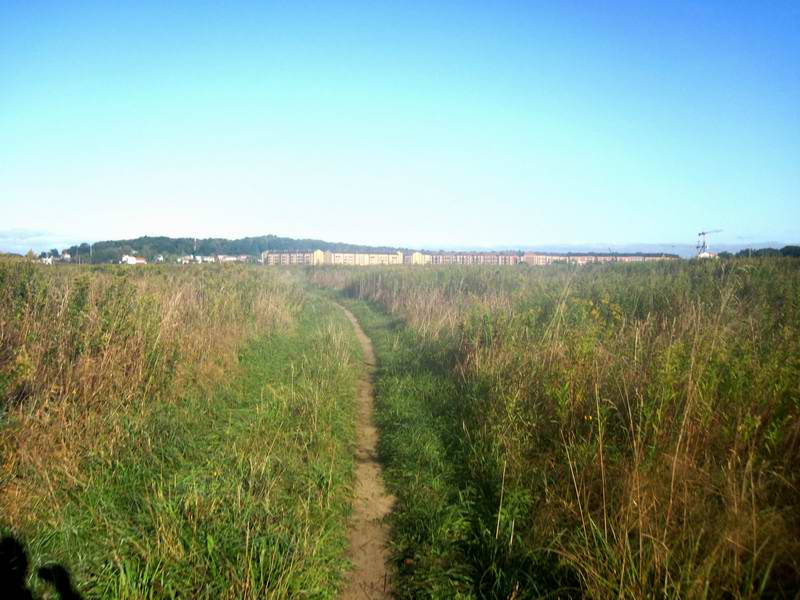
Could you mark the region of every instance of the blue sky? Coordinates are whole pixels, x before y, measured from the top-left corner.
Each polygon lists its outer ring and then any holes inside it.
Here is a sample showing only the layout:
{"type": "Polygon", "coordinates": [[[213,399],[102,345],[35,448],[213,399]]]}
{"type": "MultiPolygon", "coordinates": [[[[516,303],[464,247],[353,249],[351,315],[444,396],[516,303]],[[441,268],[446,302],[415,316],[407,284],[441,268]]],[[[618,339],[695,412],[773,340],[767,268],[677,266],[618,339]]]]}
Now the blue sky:
{"type": "Polygon", "coordinates": [[[432,247],[649,242],[692,243],[701,228],[719,228],[718,242],[800,241],[800,2],[652,2],[322,3],[57,3],[8,1],[0,4],[0,246],[47,245],[52,241],[112,239],[145,235],[242,237],[267,233],[361,243],[432,247]]]}

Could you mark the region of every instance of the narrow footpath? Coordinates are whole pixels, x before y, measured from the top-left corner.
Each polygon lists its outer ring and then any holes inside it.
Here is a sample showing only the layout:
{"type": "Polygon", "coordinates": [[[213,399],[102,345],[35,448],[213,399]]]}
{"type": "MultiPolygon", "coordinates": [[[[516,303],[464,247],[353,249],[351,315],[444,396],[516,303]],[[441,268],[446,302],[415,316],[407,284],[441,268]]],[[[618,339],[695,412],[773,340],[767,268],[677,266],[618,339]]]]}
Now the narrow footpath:
{"type": "Polygon", "coordinates": [[[354,315],[346,309],[342,309],[352,324],[363,350],[366,368],[358,389],[357,441],[353,512],[349,536],[350,558],[353,564],[353,569],[348,577],[342,599],[347,600],[356,600],[392,598],[391,577],[387,567],[388,553],[387,544],[387,527],[383,519],[391,510],[395,498],[386,493],[376,451],[378,433],[373,421],[373,391],[372,380],[376,362],[371,342],[363,331],[354,315]]]}

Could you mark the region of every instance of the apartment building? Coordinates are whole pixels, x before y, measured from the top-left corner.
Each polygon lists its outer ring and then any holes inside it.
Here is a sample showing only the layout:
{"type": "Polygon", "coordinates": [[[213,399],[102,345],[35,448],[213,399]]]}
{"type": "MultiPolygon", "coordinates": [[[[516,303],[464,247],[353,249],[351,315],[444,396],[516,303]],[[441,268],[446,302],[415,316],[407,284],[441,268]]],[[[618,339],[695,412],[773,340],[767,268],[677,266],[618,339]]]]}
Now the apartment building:
{"type": "Polygon", "coordinates": [[[261,262],[267,265],[303,265],[314,264],[314,253],[310,252],[287,252],[281,253],[263,252],[261,258],[261,262]]]}
{"type": "Polygon", "coordinates": [[[421,265],[432,264],[432,255],[429,253],[425,253],[416,251],[409,254],[404,254],[404,264],[417,265],[421,265]]]}
{"type": "Polygon", "coordinates": [[[674,260],[678,258],[676,255],[662,254],[617,254],[569,253],[565,254],[545,253],[527,252],[523,258],[524,262],[531,265],[546,265],[558,263],[567,263],[581,265],[601,263],[621,262],[625,263],[644,262],[666,260],[674,260]]]}
{"type": "Polygon", "coordinates": [[[494,266],[507,265],[514,265],[520,263],[520,256],[516,253],[492,253],[468,252],[464,253],[448,252],[430,253],[430,264],[484,265],[494,266]]]}
{"type": "Polygon", "coordinates": [[[402,252],[388,253],[353,253],[316,250],[312,252],[272,252],[266,251],[261,253],[261,262],[266,265],[343,265],[360,266],[383,265],[402,265],[404,258],[402,252]]]}

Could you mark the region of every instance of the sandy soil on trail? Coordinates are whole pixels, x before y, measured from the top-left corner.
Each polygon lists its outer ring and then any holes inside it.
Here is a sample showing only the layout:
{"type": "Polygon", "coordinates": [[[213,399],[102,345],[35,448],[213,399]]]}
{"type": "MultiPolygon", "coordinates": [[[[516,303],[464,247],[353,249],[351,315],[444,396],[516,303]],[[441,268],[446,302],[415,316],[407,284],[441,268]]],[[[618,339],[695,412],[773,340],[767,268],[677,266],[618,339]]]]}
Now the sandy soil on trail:
{"type": "Polygon", "coordinates": [[[378,433],[373,423],[373,399],[372,378],[375,368],[375,360],[372,344],[361,328],[353,314],[343,309],[353,326],[364,353],[366,368],[365,376],[359,383],[358,398],[357,437],[355,491],[352,520],[349,535],[350,557],[354,567],[348,577],[343,595],[343,600],[392,598],[391,577],[387,567],[388,551],[386,546],[387,532],[384,518],[391,510],[395,498],[386,494],[376,451],[378,433]]]}

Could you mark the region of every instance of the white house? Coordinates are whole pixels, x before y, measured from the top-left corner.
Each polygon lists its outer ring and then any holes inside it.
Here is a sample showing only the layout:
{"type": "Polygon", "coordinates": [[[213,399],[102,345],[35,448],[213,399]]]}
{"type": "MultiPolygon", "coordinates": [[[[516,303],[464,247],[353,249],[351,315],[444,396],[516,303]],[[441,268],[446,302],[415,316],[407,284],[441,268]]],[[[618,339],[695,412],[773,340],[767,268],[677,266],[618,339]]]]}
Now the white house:
{"type": "Polygon", "coordinates": [[[147,264],[146,260],[142,257],[140,257],[129,255],[123,255],[121,261],[120,259],[120,264],[137,265],[143,265],[147,264]]]}

